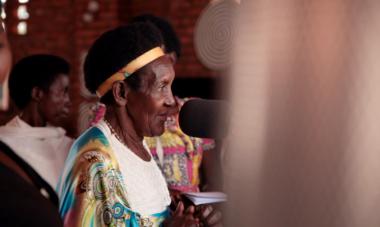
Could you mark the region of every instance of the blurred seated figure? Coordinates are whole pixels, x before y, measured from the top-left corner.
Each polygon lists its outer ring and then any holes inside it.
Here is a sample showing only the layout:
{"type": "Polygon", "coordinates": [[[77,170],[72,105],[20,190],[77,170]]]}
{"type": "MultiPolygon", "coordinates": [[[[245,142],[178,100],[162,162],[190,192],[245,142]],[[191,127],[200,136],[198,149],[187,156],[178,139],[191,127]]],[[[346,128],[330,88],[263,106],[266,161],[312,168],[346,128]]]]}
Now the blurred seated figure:
{"type": "Polygon", "coordinates": [[[26,57],[16,63],[11,72],[9,80],[9,87],[10,95],[20,112],[4,126],[0,127],[0,140],[12,149],[18,156],[32,167],[52,188],[56,187],[68,152],[73,140],[66,136],[64,129],[51,125],[67,117],[69,113],[70,101],[68,92],[69,86],[69,65],[65,59],[52,55],[39,54],[26,57]]]}
{"type": "MultiPolygon", "coordinates": [[[[178,124],[178,112],[168,118],[165,125],[166,126],[164,134],[158,137],[147,137],[145,139],[150,149],[152,154],[166,179],[169,188],[174,191],[185,192],[200,192],[201,174],[207,172],[207,168],[202,158],[208,152],[214,152],[215,145],[213,140],[191,137],[182,132],[178,124]]],[[[183,100],[177,98],[177,105],[179,106],[183,105],[183,100]]],[[[207,189],[208,185],[203,181],[203,189],[207,189]]],[[[205,180],[206,176],[203,177],[202,180],[205,180]]]]}
{"type": "MultiPolygon", "coordinates": [[[[8,146],[0,140],[0,202],[0,226],[6,227],[13,226],[34,226],[49,227],[54,226],[58,227],[63,225],[58,214],[57,205],[58,200],[52,188],[40,177],[36,171],[22,159],[8,146]]],[[[11,65],[11,54],[3,22],[0,16],[0,88],[1,92],[0,99],[0,109],[5,111],[8,106],[8,78],[11,65]]],[[[20,139],[18,141],[21,145],[24,141],[20,139]]]]}
{"type": "MultiPolygon", "coordinates": [[[[219,156],[215,147],[214,140],[191,137],[183,133],[179,127],[178,122],[178,113],[180,108],[186,99],[176,98],[177,102],[177,112],[173,112],[166,123],[165,133],[158,137],[149,138],[145,138],[153,156],[165,177],[170,190],[174,193],[179,192],[196,192],[202,190],[222,190],[218,183],[220,174],[218,176],[216,169],[219,165],[219,156]]],[[[164,43],[163,49],[171,58],[174,65],[181,55],[181,46],[180,41],[170,23],[165,19],[149,14],[134,17],[131,22],[136,22],[140,21],[153,23],[159,29],[163,37],[164,43]]]]}

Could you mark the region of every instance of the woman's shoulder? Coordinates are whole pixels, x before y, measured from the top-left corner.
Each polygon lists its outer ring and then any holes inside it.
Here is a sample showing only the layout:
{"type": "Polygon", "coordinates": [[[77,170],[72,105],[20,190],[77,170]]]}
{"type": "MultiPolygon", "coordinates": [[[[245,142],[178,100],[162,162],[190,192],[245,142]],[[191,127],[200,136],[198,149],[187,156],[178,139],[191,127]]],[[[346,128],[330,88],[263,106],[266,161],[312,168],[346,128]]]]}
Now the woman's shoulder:
{"type": "Polygon", "coordinates": [[[87,130],[80,136],[76,139],[70,150],[69,154],[67,158],[65,167],[71,169],[78,165],[82,167],[87,166],[82,164],[86,163],[91,164],[95,159],[98,162],[109,162],[106,160],[112,160],[114,159],[112,150],[111,149],[110,144],[105,134],[102,130],[97,127],[93,126],[87,130]]]}
{"type": "Polygon", "coordinates": [[[85,146],[91,144],[101,146],[109,146],[109,142],[104,132],[99,128],[95,126],[93,126],[80,135],[74,142],[72,149],[76,149],[79,150],[85,146]]]}
{"type": "Polygon", "coordinates": [[[77,139],[76,142],[87,141],[91,140],[95,138],[101,138],[106,137],[105,133],[98,127],[97,126],[93,126],[91,127],[80,135],[77,139]]]}
{"type": "Polygon", "coordinates": [[[87,130],[79,137],[75,141],[73,145],[70,150],[69,154],[66,160],[64,170],[58,188],[62,195],[62,190],[65,190],[63,185],[67,183],[71,184],[76,179],[74,178],[79,178],[81,183],[83,176],[87,176],[91,172],[93,168],[101,167],[110,167],[110,169],[118,169],[118,164],[111,149],[107,137],[98,127],[92,127],[87,130]]]}

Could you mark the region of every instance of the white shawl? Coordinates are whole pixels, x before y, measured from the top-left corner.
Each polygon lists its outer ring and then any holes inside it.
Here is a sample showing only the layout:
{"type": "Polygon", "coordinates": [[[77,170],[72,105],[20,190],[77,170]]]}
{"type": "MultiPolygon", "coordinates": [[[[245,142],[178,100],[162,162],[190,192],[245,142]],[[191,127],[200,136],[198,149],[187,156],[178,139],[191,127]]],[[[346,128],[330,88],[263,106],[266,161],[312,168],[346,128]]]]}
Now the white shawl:
{"type": "Polygon", "coordinates": [[[57,185],[66,158],[73,141],[73,140],[65,135],[65,130],[59,127],[48,126],[46,127],[32,127],[18,117],[18,115],[4,126],[0,127],[0,140],[6,144],[18,155],[24,160],[48,183],[55,189],[57,185]]]}

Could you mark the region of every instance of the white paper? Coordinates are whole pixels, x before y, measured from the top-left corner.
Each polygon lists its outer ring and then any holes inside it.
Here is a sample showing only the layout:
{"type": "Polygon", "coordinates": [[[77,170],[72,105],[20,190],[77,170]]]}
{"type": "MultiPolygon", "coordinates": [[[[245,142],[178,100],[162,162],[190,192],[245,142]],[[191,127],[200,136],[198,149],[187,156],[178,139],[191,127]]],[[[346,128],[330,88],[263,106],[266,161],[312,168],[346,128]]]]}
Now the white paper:
{"type": "Polygon", "coordinates": [[[186,197],[194,203],[194,205],[208,204],[215,203],[223,202],[227,201],[227,196],[225,193],[219,192],[191,192],[187,193],[183,193],[186,197]]]}

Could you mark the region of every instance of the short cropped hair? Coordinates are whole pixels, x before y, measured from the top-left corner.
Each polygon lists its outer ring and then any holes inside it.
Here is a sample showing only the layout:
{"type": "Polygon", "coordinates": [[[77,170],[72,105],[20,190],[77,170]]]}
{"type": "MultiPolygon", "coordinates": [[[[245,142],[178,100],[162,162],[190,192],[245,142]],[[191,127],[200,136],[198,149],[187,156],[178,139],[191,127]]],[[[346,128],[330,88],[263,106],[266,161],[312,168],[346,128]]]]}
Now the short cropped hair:
{"type": "Polygon", "coordinates": [[[155,16],[151,14],[143,14],[132,18],[131,22],[149,22],[153,24],[159,29],[163,38],[164,43],[166,51],[166,53],[175,52],[177,56],[177,58],[179,58],[181,54],[181,45],[180,40],[177,35],[173,27],[170,23],[170,22],[163,18],[155,16]]]}
{"type": "Polygon", "coordinates": [[[32,90],[35,86],[44,90],[44,91],[48,91],[50,87],[57,77],[62,74],[68,76],[70,70],[70,66],[68,62],[64,59],[58,56],[45,54],[39,54],[26,57],[17,62],[12,69],[10,74],[9,81],[9,89],[10,95],[16,105],[19,109],[23,109],[27,106],[31,99],[32,95],[32,90]]]}
{"type": "MultiPolygon", "coordinates": [[[[162,39],[159,30],[149,23],[135,23],[130,25],[118,27],[103,34],[96,40],[89,50],[85,60],[84,67],[85,84],[87,88],[91,93],[95,94],[97,89],[104,81],[117,72],[133,60],[151,49],[162,45],[162,39]]],[[[136,72],[135,72],[126,79],[128,86],[137,90],[140,85],[140,78],[136,72]]],[[[107,92],[105,96],[109,96],[110,92],[107,92]]],[[[103,98],[100,101],[105,102],[103,98]]]]}

